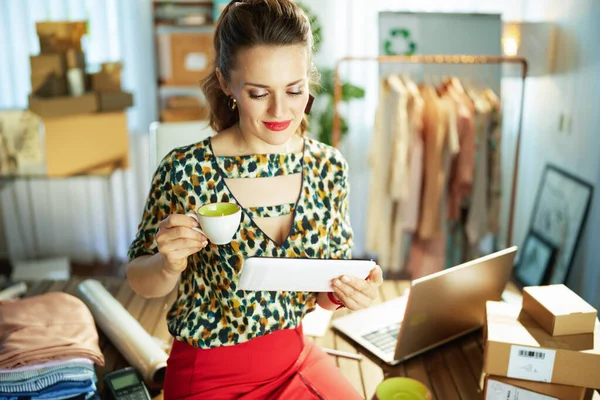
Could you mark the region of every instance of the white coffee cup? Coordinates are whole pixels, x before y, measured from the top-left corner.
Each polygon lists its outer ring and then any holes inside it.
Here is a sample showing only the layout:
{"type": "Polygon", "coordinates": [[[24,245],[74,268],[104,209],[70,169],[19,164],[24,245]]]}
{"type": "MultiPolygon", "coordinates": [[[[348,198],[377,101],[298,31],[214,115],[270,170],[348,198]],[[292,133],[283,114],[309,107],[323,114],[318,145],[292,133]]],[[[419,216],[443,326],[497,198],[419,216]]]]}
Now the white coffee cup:
{"type": "Polygon", "coordinates": [[[199,223],[200,228],[193,228],[207,237],[212,244],[222,245],[230,243],[233,237],[237,231],[241,220],[241,208],[237,204],[221,202],[222,203],[212,203],[206,204],[200,207],[195,211],[190,211],[185,215],[192,217],[199,223]]]}

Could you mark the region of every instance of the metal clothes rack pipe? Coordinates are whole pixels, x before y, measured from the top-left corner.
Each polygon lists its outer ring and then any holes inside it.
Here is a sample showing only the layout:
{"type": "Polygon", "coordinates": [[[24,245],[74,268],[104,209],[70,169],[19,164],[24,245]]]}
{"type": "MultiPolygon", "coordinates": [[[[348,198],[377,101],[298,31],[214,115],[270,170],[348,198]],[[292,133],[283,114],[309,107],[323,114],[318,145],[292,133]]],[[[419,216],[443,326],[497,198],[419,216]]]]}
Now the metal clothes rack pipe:
{"type": "Polygon", "coordinates": [[[484,56],[464,55],[392,55],[388,56],[368,57],[345,57],[340,59],[336,64],[334,71],[334,108],[332,136],[332,146],[338,147],[341,137],[341,126],[338,105],[342,98],[342,87],[339,74],[340,66],[344,63],[354,61],[375,61],[379,63],[431,64],[503,64],[508,63],[521,64],[522,73],[521,78],[522,80],[518,127],[516,141],[510,203],[506,246],[510,246],[512,241],[512,236],[516,194],[517,190],[517,180],[519,168],[519,160],[523,115],[525,84],[528,67],[527,61],[523,58],[519,57],[484,56]]]}

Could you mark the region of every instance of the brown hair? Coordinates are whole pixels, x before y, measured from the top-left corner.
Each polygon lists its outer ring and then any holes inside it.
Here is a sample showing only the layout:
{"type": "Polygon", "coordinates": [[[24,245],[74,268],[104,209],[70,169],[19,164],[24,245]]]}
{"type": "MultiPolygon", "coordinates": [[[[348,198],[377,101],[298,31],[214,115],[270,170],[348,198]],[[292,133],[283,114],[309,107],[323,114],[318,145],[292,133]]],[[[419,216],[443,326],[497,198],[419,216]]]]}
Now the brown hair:
{"type": "MultiPolygon", "coordinates": [[[[230,80],[230,71],[235,68],[236,55],[241,50],[260,45],[280,46],[285,45],[305,45],[308,51],[310,66],[309,78],[312,84],[316,84],[318,80],[318,74],[312,62],[312,56],[314,43],[309,21],[303,10],[291,0],[234,0],[227,5],[218,20],[214,36],[214,48],[215,56],[213,70],[200,82],[201,88],[208,102],[210,109],[210,127],[219,132],[232,126],[239,121],[238,109],[232,111],[229,106],[229,98],[220,87],[216,72],[217,67],[226,80],[230,80]]],[[[299,134],[305,135],[307,128],[307,120],[305,115],[299,127],[299,134]]]]}

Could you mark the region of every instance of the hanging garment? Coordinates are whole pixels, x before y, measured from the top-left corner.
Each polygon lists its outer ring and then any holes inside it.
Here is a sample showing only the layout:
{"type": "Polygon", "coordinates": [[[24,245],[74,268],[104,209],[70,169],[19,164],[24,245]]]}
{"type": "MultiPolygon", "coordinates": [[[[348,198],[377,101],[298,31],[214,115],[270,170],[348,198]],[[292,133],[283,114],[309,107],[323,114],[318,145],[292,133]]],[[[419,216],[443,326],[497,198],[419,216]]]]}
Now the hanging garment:
{"type": "Polygon", "coordinates": [[[401,80],[393,74],[382,80],[380,87],[380,96],[370,154],[371,180],[367,221],[367,231],[366,250],[376,254],[380,266],[386,270],[401,270],[403,256],[401,251],[403,238],[402,225],[402,207],[409,193],[408,178],[409,127],[407,109],[408,93],[401,80]]]}
{"type": "Polygon", "coordinates": [[[402,270],[405,262],[404,244],[405,234],[404,230],[405,208],[411,190],[410,179],[410,170],[409,155],[411,147],[411,135],[408,111],[408,101],[410,97],[409,91],[399,77],[392,75],[387,80],[393,95],[393,102],[396,107],[394,124],[392,128],[392,156],[390,165],[391,173],[390,193],[393,200],[392,213],[392,224],[391,239],[387,269],[395,272],[402,270]]]}
{"type": "Polygon", "coordinates": [[[390,133],[394,118],[394,106],[390,99],[391,95],[389,85],[383,79],[380,83],[378,108],[377,107],[369,157],[369,164],[371,172],[367,213],[365,250],[369,253],[376,254],[379,264],[385,271],[388,267],[389,251],[391,231],[392,200],[388,190],[390,180],[391,140],[390,133]]]}
{"type": "Polygon", "coordinates": [[[461,207],[466,198],[471,195],[475,165],[475,132],[474,111],[472,101],[453,84],[448,86],[447,95],[455,101],[457,113],[457,128],[460,145],[460,150],[451,167],[450,190],[448,210],[448,218],[453,221],[459,221],[461,213],[461,207]]]}
{"type": "Polygon", "coordinates": [[[416,279],[438,272],[443,269],[445,258],[445,233],[435,239],[422,239],[417,236],[413,237],[409,253],[409,261],[407,269],[412,279],[416,279]]]}
{"type": "MultiPolygon", "coordinates": [[[[446,250],[446,220],[449,183],[450,174],[439,173],[435,175],[439,180],[435,188],[440,190],[433,195],[439,195],[437,203],[428,202],[428,208],[422,208],[423,213],[430,212],[438,214],[434,223],[438,225],[433,227],[436,233],[432,236],[425,238],[418,233],[414,235],[410,250],[408,268],[413,280],[440,271],[445,268],[446,250]]],[[[437,121],[428,120],[427,123],[436,123],[439,135],[445,139],[440,145],[440,153],[426,153],[425,163],[428,167],[432,164],[439,164],[443,171],[449,170],[453,158],[457,155],[460,148],[456,122],[456,109],[453,100],[449,98],[437,98],[436,94],[430,92],[425,101],[433,101],[427,105],[435,107],[435,113],[437,117],[437,121]],[[433,163],[427,157],[435,155],[439,157],[438,162],[433,163]]],[[[424,193],[423,201],[427,200],[424,193]]],[[[430,111],[430,116],[434,114],[430,111]]]]}
{"type": "Polygon", "coordinates": [[[408,155],[410,147],[410,131],[407,107],[409,95],[404,83],[395,75],[391,75],[386,79],[390,89],[391,98],[393,109],[392,125],[390,128],[392,151],[390,162],[390,181],[389,192],[393,200],[405,201],[408,196],[410,188],[408,181],[409,172],[408,155]]]}
{"type": "Polygon", "coordinates": [[[489,162],[488,171],[488,187],[489,231],[497,235],[500,230],[500,223],[499,221],[501,209],[502,180],[501,167],[502,115],[501,102],[497,95],[491,89],[487,89],[482,92],[489,101],[491,106],[490,119],[488,133],[488,148],[489,152],[488,157],[489,162]]]}
{"type": "Polygon", "coordinates": [[[408,184],[409,188],[408,193],[403,209],[403,228],[406,232],[413,233],[417,230],[419,217],[423,178],[423,153],[424,149],[423,138],[423,121],[424,101],[416,84],[410,79],[405,77],[403,81],[409,93],[409,98],[407,107],[409,122],[409,138],[410,148],[409,153],[408,184]]]}
{"type": "Polygon", "coordinates": [[[440,205],[442,200],[446,174],[443,163],[443,156],[447,140],[447,116],[440,107],[438,95],[432,87],[424,86],[421,91],[425,102],[424,113],[424,173],[421,209],[418,230],[418,236],[422,239],[429,239],[434,238],[440,234],[442,217],[440,213],[440,205]]]}
{"type": "Polygon", "coordinates": [[[491,107],[488,101],[484,97],[473,91],[468,92],[473,99],[476,112],[475,114],[476,136],[476,165],[473,185],[473,189],[466,226],[466,233],[469,241],[470,247],[474,250],[472,256],[476,257],[480,254],[475,250],[479,242],[485,235],[488,231],[489,227],[488,210],[488,145],[488,134],[489,128],[491,107]]]}

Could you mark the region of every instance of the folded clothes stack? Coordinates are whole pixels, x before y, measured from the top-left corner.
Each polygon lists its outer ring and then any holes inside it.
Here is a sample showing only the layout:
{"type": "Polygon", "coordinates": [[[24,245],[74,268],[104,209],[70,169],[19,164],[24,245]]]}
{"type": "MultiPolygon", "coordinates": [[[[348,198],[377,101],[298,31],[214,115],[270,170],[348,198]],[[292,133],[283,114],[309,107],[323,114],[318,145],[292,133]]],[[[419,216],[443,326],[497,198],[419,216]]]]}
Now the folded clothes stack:
{"type": "Polygon", "coordinates": [[[69,399],[89,399],[97,397],[96,384],[97,380],[93,364],[104,365],[104,359],[98,344],[98,335],[92,314],[84,303],[76,297],[60,292],[52,292],[21,300],[0,302],[0,400],[69,399]]]}

